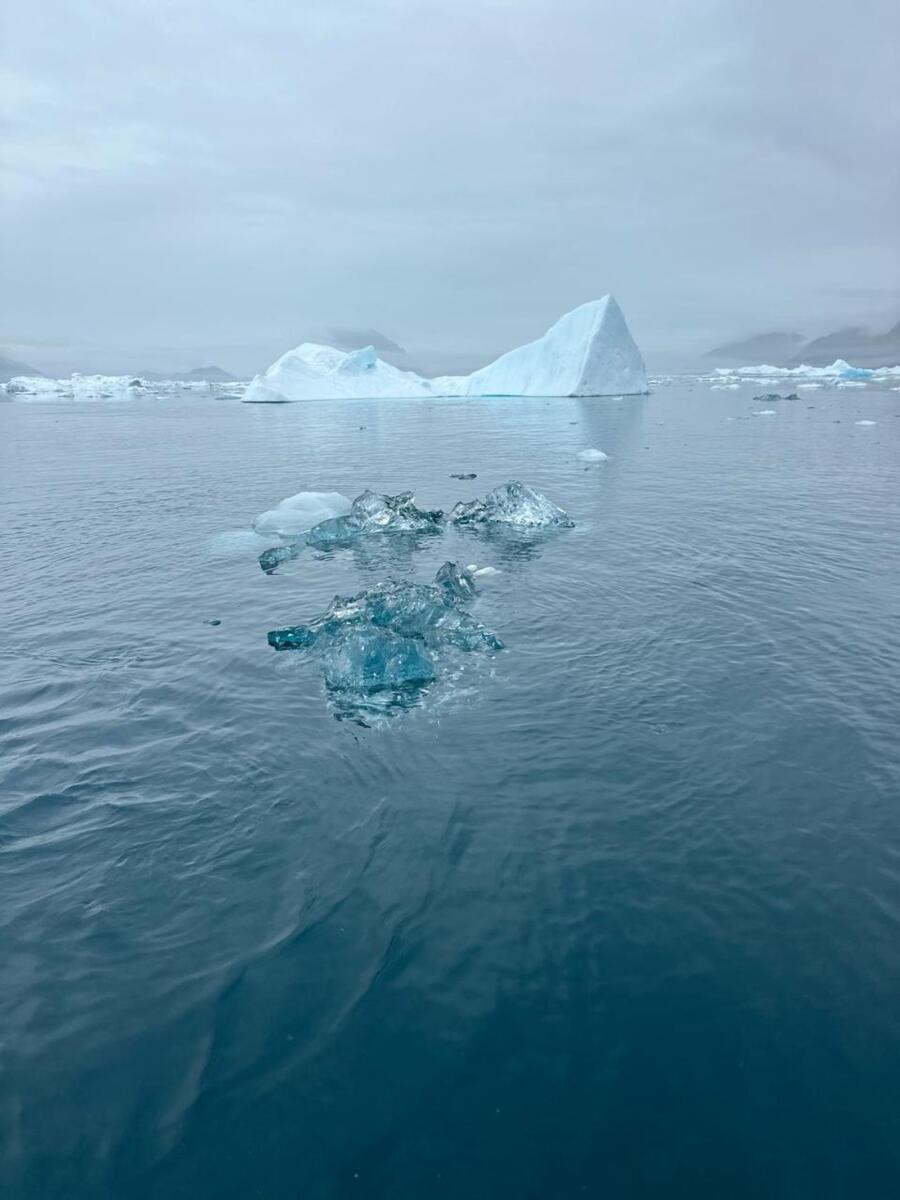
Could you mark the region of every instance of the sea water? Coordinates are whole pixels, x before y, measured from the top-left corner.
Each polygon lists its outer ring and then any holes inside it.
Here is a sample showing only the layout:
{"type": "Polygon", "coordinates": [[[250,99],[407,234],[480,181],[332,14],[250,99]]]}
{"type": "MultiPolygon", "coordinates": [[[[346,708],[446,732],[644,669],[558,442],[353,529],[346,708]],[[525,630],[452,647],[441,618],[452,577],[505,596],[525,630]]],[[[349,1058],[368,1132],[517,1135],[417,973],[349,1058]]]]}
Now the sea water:
{"type": "Polygon", "coordinates": [[[823,389],[780,403],[754,403],[752,386],[713,392],[703,381],[675,380],[646,397],[588,400],[457,399],[252,406],[195,394],[117,403],[0,404],[2,619],[0,757],[0,1183],[5,1197],[136,1200],[212,1197],[540,1200],[584,1196],[786,1200],[896,1196],[900,1169],[900,392],[823,389]],[[505,648],[463,659],[399,711],[348,719],[308,655],[272,651],[267,631],[311,622],[338,594],[352,596],[386,581],[428,582],[444,561],[492,567],[470,609],[505,648]],[[540,490],[575,522],[546,538],[451,526],[427,539],[377,536],[260,571],[252,519],[298,491],[413,493],[421,508],[447,510],[513,479],[540,490]]]}

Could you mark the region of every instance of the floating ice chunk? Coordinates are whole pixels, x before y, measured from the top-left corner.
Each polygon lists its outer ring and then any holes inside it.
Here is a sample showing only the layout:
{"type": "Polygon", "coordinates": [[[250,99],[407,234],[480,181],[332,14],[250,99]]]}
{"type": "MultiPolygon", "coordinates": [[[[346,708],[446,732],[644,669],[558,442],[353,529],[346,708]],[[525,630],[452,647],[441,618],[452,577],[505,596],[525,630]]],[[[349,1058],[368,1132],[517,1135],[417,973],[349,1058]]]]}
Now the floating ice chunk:
{"type": "Polygon", "coordinates": [[[818,382],[807,382],[798,384],[797,385],[798,390],[809,390],[820,389],[824,386],[818,382]]]}
{"type": "Polygon", "coordinates": [[[752,397],[755,402],[766,403],[778,402],[783,400],[788,401],[794,401],[798,399],[796,392],[784,396],[779,393],[767,393],[752,397]]]}
{"type": "Polygon", "coordinates": [[[739,382],[732,382],[728,383],[717,383],[711,385],[711,390],[730,390],[739,389],[741,385],[739,382]]]}
{"type": "Polygon", "coordinates": [[[776,410],[772,409],[765,409],[761,410],[755,410],[752,415],[776,415],[776,410]]]}
{"type": "Polygon", "coordinates": [[[856,426],[873,426],[877,424],[874,420],[866,419],[862,419],[855,422],[856,426]]]}
{"type": "Polygon", "coordinates": [[[496,576],[502,573],[498,568],[490,565],[479,567],[475,564],[469,564],[466,570],[477,580],[496,576]]]}
{"type": "Polygon", "coordinates": [[[537,491],[517,481],[512,481],[489,492],[485,498],[456,504],[450,515],[456,524],[496,523],[525,528],[555,527],[571,527],[573,523],[565,512],[537,491]]]}
{"type": "Polygon", "coordinates": [[[502,650],[501,641],[459,606],[474,597],[475,588],[470,572],[449,561],[438,570],[433,584],[389,582],[349,597],[336,596],[326,612],[309,624],[269,632],[267,641],[276,650],[296,649],[309,650],[319,656],[326,683],[330,689],[365,696],[372,693],[422,687],[436,679],[439,657],[453,648],[467,652],[502,650]]]}
{"type": "Polygon", "coordinates": [[[844,380],[836,384],[837,388],[841,389],[858,388],[862,388],[866,387],[866,382],[851,379],[849,380],[844,380]]]}
{"type": "Polygon", "coordinates": [[[608,459],[608,455],[601,450],[594,448],[589,448],[578,452],[577,457],[583,461],[594,462],[604,461],[608,459]]]}
{"type": "Polygon", "coordinates": [[[435,585],[441,587],[453,600],[466,600],[472,598],[476,593],[474,578],[474,572],[466,568],[461,568],[457,564],[447,561],[437,572],[435,576],[435,585]]]}
{"type": "Polygon", "coordinates": [[[354,500],[347,515],[324,520],[310,529],[305,538],[306,544],[315,547],[323,547],[351,540],[362,534],[387,531],[400,532],[427,532],[439,529],[443,522],[443,512],[439,510],[419,510],[413,502],[413,493],[409,491],[393,496],[378,494],[368,489],[354,500]]]}
{"type": "Polygon", "coordinates": [[[253,522],[253,528],[259,535],[289,538],[298,536],[324,520],[345,515],[351,510],[351,501],[345,496],[336,492],[308,492],[304,491],[282,500],[276,507],[261,514],[253,522]]]}

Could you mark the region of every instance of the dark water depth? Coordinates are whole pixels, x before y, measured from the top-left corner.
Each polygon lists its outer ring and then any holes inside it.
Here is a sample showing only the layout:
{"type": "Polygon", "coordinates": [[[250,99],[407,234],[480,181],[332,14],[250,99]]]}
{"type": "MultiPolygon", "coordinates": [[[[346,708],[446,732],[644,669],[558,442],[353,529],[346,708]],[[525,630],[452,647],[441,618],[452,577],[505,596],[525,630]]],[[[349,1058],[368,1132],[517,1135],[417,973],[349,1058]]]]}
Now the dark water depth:
{"type": "Polygon", "coordinates": [[[261,407],[193,398],[113,404],[0,404],[0,690],[0,1192],[11,1200],[231,1200],[685,1198],[692,1200],[895,1200],[900,1178],[900,392],[816,390],[757,418],[751,389],[724,393],[685,384],[628,400],[379,401],[261,407]],[[336,719],[313,663],[266,646],[266,631],[309,620],[333,597],[389,578],[426,580],[447,557],[500,568],[472,610],[507,646],[493,658],[467,660],[411,710],[368,729],[336,719]],[[414,491],[423,507],[444,507],[516,477],[542,490],[574,518],[575,529],[529,543],[451,530],[418,546],[384,539],[261,573],[248,531],[253,516],[300,489],[414,491]],[[586,469],[575,453],[589,446],[611,457],[586,469]]]}

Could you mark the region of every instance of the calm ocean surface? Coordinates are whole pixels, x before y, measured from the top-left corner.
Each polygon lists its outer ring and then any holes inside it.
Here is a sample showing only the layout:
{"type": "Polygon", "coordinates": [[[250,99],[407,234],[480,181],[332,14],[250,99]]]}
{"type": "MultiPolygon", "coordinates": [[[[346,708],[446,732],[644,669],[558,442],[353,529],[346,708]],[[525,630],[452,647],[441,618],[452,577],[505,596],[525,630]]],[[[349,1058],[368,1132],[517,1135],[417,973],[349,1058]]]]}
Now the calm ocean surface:
{"type": "Polygon", "coordinates": [[[0,405],[0,690],[0,1191],[6,1200],[346,1200],[550,1200],[574,1197],[733,1200],[896,1200],[900,1175],[900,391],[821,389],[775,405],[685,382],[626,400],[366,401],[261,407],[210,398],[0,405]],[[417,708],[368,728],[336,719],[314,663],[267,647],[266,631],[311,619],[333,597],[391,577],[424,580],[447,558],[501,568],[472,610],[507,646],[435,685],[417,708]],[[248,530],[253,516],[300,489],[414,491],[422,507],[446,507],[512,478],[532,484],[570,512],[576,528],[529,543],[450,530],[416,549],[387,537],[262,574],[248,530]],[[575,453],[589,446],[611,457],[586,469],[575,453]]]}

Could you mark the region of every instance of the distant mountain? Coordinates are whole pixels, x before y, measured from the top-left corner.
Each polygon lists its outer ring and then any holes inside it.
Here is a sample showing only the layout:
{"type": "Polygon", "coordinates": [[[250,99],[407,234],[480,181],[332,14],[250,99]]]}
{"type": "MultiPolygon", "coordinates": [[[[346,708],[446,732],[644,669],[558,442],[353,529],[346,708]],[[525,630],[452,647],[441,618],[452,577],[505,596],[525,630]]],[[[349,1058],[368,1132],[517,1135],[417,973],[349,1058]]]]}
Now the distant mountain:
{"type": "Polygon", "coordinates": [[[867,367],[890,366],[900,364],[900,321],[887,332],[874,334],[861,327],[847,327],[807,342],[799,334],[778,332],[760,334],[716,347],[704,356],[723,366],[735,366],[745,364],[767,364],[775,366],[793,366],[801,364],[816,366],[829,365],[837,359],[843,359],[853,365],[867,367]]]}
{"type": "Polygon", "coordinates": [[[332,328],[329,332],[329,343],[340,349],[347,350],[361,349],[371,345],[380,355],[391,354],[403,356],[407,353],[403,347],[376,329],[370,328],[361,329],[339,328],[332,328]]]}
{"type": "Polygon", "coordinates": [[[0,356],[0,383],[4,383],[18,376],[44,377],[44,373],[26,364],[0,356]]]}
{"type": "Polygon", "coordinates": [[[761,364],[780,365],[793,357],[804,340],[802,335],[794,333],[770,332],[756,335],[716,347],[707,352],[704,357],[717,360],[722,365],[761,364]]]}
{"type": "Polygon", "coordinates": [[[157,380],[168,380],[184,382],[216,382],[221,383],[236,382],[236,378],[217,366],[198,367],[186,372],[169,372],[147,371],[139,373],[139,377],[152,381],[157,380]]]}
{"type": "Polygon", "coordinates": [[[807,343],[798,353],[795,361],[814,366],[828,365],[840,357],[856,366],[871,367],[900,365],[900,321],[889,330],[880,334],[873,334],[861,327],[849,327],[815,339],[807,343]]]}

